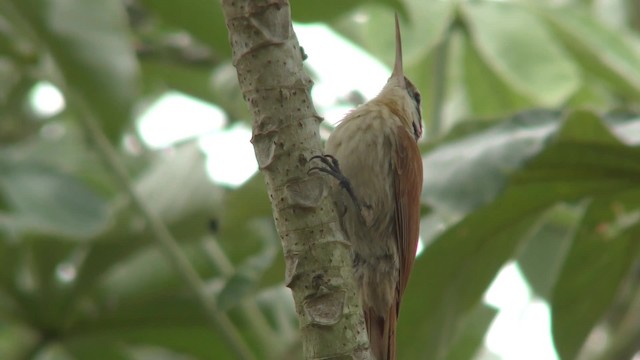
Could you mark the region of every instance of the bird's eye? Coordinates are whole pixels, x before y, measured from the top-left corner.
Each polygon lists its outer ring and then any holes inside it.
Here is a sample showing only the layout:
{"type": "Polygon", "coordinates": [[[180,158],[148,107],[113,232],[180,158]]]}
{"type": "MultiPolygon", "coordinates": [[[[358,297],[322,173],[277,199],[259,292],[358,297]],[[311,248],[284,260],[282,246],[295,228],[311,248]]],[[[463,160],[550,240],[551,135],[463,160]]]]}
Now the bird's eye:
{"type": "Polygon", "coordinates": [[[414,90],[413,97],[417,104],[420,104],[421,102],[421,96],[419,92],[415,91],[414,90]]]}

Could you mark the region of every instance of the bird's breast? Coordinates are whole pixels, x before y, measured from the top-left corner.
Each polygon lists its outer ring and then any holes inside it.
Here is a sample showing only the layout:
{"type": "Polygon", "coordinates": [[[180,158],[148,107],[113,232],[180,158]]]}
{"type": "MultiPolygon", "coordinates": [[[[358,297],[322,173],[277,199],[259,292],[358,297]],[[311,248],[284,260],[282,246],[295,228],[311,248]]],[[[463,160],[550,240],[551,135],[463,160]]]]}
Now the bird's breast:
{"type": "MultiPolygon", "coordinates": [[[[353,209],[345,214],[344,229],[353,244],[356,251],[369,252],[371,256],[377,255],[382,256],[395,251],[393,243],[394,198],[393,177],[393,153],[396,149],[395,134],[398,122],[392,113],[383,109],[370,110],[359,108],[343,120],[333,132],[326,145],[326,153],[334,156],[338,159],[342,173],[348,178],[356,195],[369,215],[368,223],[364,225],[353,209]]],[[[334,189],[334,198],[348,208],[350,204],[343,192],[337,185],[334,189]]]]}

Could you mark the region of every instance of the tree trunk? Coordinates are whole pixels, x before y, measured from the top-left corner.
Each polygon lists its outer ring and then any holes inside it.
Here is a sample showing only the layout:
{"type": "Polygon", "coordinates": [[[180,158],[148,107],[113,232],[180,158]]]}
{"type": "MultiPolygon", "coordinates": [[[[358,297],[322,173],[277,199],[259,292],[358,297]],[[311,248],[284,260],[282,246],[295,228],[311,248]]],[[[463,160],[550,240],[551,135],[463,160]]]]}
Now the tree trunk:
{"type": "Polygon", "coordinates": [[[277,229],[282,241],[286,266],[285,283],[292,291],[300,324],[305,359],[371,359],[361,308],[352,273],[350,245],[341,232],[334,206],[327,195],[328,186],[323,176],[307,175],[310,157],[322,153],[319,124],[322,120],[315,111],[310,96],[312,82],[302,67],[302,52],[292,28],[289,3],[285,0],[222,0],[222,5],[241,90],[254,118],[252,141],[260,170],[264,175],[277,229]]]}

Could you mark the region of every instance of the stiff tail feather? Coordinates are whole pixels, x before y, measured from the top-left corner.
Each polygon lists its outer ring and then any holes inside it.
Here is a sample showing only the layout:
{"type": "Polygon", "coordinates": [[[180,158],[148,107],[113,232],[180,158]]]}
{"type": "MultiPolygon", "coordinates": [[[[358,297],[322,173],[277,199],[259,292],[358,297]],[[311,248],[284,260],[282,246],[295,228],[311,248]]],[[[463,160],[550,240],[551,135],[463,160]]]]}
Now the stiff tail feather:
{"type": "Polygon", "coordinates": [[[370,344],[372,352],[376,360],[396,360],[396,340],[397,306],[391,306],[388,312],[383,316],[378,314],[373,307],[368,307],[364,312],[367,330],[370,344]]]}

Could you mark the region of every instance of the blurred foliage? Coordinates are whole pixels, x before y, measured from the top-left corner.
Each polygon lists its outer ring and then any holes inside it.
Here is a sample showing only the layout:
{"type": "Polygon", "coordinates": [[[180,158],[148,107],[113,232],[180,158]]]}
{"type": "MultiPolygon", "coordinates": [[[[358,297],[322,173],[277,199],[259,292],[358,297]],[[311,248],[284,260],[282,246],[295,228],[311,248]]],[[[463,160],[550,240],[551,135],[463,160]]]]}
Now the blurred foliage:
{"type": "MultiPolygon", "coordinates": [[[[105,165],[80,118],[93,118],[112,142],[131,177],[130,185],[170,230],[206,284],[206,290],[229,315],[252,351],[261,359],[299,359],[300,348],[297,323],[290,296],[283,286],[284,265],[261,175],[257,175],[236,189],[213,184],[204,171],[204,156],[193,139],[163,150],[148,149],[138,138],[134,124],[139,113],[167,90],[179,91],[223,108],[230,122],[250,120],[237,85],[221,10],[216,1],[122,0],[9,0],[0,2],[0,359],[227,359],[233,354],[212,328],[195,297],[157,247],[152,230],[105,165]],[[30,98],[35,85],[49,81],[62,91],[67,107],[59,114],[44,116],[34,111],[30,98]]],[[[485,334],[497,311],[481,303],[482,296],[501,267],[515,260],[536,295],[551,306],[554,344],[561,359],[628,359],[640,350],[640,242],[640,149],[640,3],[634,0],[580,1],[452,1],[397,0],[316,2],[292,0],[293,20],[323,22],[389,65],[393,56],[392,10],[402,14],[406,69],[423,94],[428,141],[423,144],[425,171],[423,235],[427,247],[418,260],[403,305],[399,331],[400,359],[480,359],[485,334]]]]}

